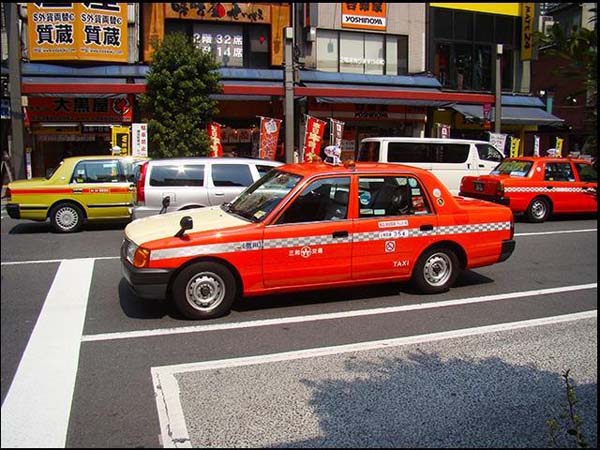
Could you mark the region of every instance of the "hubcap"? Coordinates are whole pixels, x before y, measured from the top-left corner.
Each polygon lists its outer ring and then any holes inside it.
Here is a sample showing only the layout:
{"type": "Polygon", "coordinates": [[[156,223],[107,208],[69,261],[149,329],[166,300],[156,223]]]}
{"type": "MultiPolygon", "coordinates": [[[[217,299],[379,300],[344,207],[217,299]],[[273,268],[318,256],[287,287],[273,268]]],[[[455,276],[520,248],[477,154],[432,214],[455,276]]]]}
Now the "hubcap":
{"type": "Polygon", "coordinates": [[[540,201],[535,201],[532,206],[532,213],[535,218],[539,219],[544,217],[546,213],[546,206],[544,202],[540,201]]]}
{"type": "Polygon", "coordinates": [[[59,209],[56,214],[56,222],[60,228],[64,230],[68,230],[74,228],[77,224],[79,219],[79,215],[75,209],[71,207],[66,206],[59,209]]]}
{"type": "Polygon", "coordinates": [[[428,258],[424,267],[424,271],[425,281],[432,286],[441,286],[445,284],[451,276],[452,270],[452,263],[449,257],[444,253],[435,253],[428,258]]]}
{"type": "Polygon", "coordinates": [[[194,308],[201,311],[210,311],[218,307],[224,299],[225,293],[225,284],[221,277],[212,272],[205,272],[194,275],[188,282],[186,288],[186,298],[189,304],[194,308]]]}

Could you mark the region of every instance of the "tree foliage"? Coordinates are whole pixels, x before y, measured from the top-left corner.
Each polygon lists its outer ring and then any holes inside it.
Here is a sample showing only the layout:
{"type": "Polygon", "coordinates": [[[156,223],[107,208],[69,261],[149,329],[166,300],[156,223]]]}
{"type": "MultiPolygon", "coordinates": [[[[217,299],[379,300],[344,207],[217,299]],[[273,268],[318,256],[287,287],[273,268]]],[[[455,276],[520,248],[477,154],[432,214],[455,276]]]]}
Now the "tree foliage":
{"type": "Polygon", "coordinates": [[[149,157],[156,158],[191,156],[203,156],[207,154],[209,142],[206,131],[207,125],[218,111],[216,107],[217,102],[208,97],[221,92],[219,75],[216,70],[218,66],[213,55],[195,47],[190,38],[181,33],[167,34],[163,41],[155,45],[155,52],[146,78],[147,86],[146,93],[140,97],[141,108],[148,119],[149,145],[149,157]]]}
{"type": "Polygon", "coordinates": [[[595,23],[597,19],[597,8],[591,8],[593,15],[590,21],[590,28],[575,26],[570,30],[565,30],[557,23],[550,27],[547,33],[536,33],[537,43],[541,50],[551,56],[555,56],[560,61],[564,62],[557,64],[555,71],[560,72],[562,77],[569,79],[581,79],[584,83],[584,90],[579,89],[577,83],[573,83],[573,97],[586,92],[587,98],[587,108],[590,131],[594,140],[597,128],[597,74],[598,70],[597,53],[597,28],[595,23]]]}

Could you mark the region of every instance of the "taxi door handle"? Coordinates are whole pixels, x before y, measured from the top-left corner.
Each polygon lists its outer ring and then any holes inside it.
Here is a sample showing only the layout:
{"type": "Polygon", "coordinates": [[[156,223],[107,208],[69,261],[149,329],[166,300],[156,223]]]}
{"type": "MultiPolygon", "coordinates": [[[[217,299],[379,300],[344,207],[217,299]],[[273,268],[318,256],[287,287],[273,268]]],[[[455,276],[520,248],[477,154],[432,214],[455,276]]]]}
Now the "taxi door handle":
{"type": "Polygon", "coordinates": [[[552,190],[554,186],[547,186],[546,188],[550,190],[552,190]]]}
{"type": "Polygon", "coordinates": [[[81,188],[77,188],[79,189],[74,189],[71,191],[75,194],[76,193],[82,193],[83,191],[83,189],[81,188]]]}
{"type": "Polygon", "coordinates": [[[433,230],[433,225],[429,224],[425,224],[420,226],[420,231],[429,231],[433,230]]]}
{"type": "Polygon", "coordinates": [[[339,238],[348,237],[349,234],[348,231],[336,231],[332,233],[333,238],[339,238]]]}

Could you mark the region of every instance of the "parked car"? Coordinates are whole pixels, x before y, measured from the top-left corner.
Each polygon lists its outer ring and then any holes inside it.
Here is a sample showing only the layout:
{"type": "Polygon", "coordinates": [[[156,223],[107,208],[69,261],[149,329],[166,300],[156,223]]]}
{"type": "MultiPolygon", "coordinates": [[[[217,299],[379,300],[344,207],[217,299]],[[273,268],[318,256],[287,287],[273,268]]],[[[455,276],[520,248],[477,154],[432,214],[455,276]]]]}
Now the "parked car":
{"type": "Polygon", "coordinates": [[[232,200],[246,188],[273,168],[283,164],[279,162],[259,159],[241,158],[216,158],[193,157],[187,158],[154,159],[141,166],[137,180],[137,194],[131,218],[136,219],[158,214],[165,207],[163,212],[218,205],[232,200]]]}
{"type": "Polygon", "coordinates": [[[487,174],[503,160],[504,155],[488,142],[481,141],[454,139],[395,137],[373,137],[362,140],[357,154],[357,160],[390,163],[401,163],[428,170],[438,177],[454,195],[459,193],[461,179],[465,176],[487,174]]]}
{"type": "Polygon", "coordinates": [[[514,214],[523,214],[531,222],[543,222],[553,214],[580,213],[597,213],[598,209],[597,193],[598,181],[597,172],[591,162],[581,159],[541,157],[507,158],[488,175],[476,177],[464,177],[461,184],[460,195],[491,201],[509,206],[514,214]]]}
{"type": "Polygon", "coordinates": [[[65,233],[78,231],[85,222],[105,220],[128,220],[131,216],[131,209],[134,198],[134,175],[135,165],[141,163],[144,159],[130,157],[110,156],[79,156],[66,158],[45,178],[35,178],[28,180],[19,180],[9,183],[7,192],[8,200],[6,207],[8,215],[15,219],[26,219],[45,222],[48,218],[56,232],[65,233]]]}
{"type": "Polygon", "coordinates": [[[513,216],[509,208],[488,202],[453,197],[444,185],[428,171],[403,165],[346,162],[342,167],[315,162],[281,166],[269,172],[230,203],[219,206],[174,212],[136,220],[127,225],[121,252],[121,261],[124,277],[137,295],[143,298],[170,298],[182,314],[190,318],[205,319],[226,314],[237,297],[384,282],[411,280],[422,293],[436,293],[446,291],[453,285],[461,270],[494,264],[507,259],[515,248],[513,216]]]}

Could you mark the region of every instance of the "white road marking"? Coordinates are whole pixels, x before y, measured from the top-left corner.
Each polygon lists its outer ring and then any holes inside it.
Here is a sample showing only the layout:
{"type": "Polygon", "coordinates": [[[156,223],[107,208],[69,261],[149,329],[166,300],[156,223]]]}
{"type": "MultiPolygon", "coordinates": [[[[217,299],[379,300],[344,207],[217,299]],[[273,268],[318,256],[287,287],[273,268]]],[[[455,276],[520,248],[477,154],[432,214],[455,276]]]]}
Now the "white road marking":
{"type": "Polygon", "coordinates": [[[79,360],[79,353],[88,298],[93,273],[94,259],[75,259],[61,262],[38,318],[1,409],[1,447],[56,448],[65,448],[71,406],[79,360]]]}
{"type": "Polygon", "coordinates": [[[597,283],[586,284],[500,294],[428,303],[421,303],[408,305],[367,309],[310,315],[229,323],[201,325],[184,327],[144,330],[125,332],[106,333],[82,336],[82,342],[100,341],[122,339],[139,338],[190,333],[195,333],[277,325],[295,323],[310,322],[326,320],[350,318],[362,316],[384,314],[470,304],[542,295],[546,295],[581,290],[593,289],[597,288],[597,283]]]}
{"type": "MultiPolygon", "coordinates": [[[[82,259],[83,258],[77,258],[75,259],[62,259],[42,260],[24,261],[2,262],[1,264],[2,266],[19,265],[37,264],[54,263],[60,263],[66,261],[70,261],[82,259]]],[[[112,256],[108,257],[94,257],[86,258],[84,259],[99,260],[109,260],[120,259],[120,256],[112,256]]]]}
{"type": "Polygon", "coordinates": [[[285,361],[363,351],[437,341],[448,339],[492,333],[523,328],[553,324],[597,317],[597,310],[558,316],[449,331],[399,338],[371,341],[351,344],[294,351],[271,354],[200,362],[151,368],[163,444],[165,448],[191,448],[191,444],[180,399],[180,389],[174,374],[235,367],[285,361]]]}

